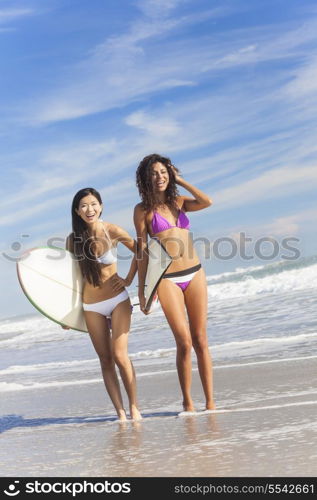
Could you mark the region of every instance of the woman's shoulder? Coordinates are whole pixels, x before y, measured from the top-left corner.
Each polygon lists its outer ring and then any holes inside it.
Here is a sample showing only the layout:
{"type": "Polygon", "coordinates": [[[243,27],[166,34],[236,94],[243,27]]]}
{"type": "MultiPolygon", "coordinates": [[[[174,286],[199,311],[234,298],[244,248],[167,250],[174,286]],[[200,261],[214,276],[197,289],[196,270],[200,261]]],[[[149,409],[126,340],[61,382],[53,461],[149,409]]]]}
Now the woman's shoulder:
{"type": "Polygon", "coordinates": [[[112,235],[116,234],[118,230],[119,226],[113,223],[106,221],[101,221],[103,228],[104,229],[106,234],[108,234],[111,238],[112,236],[112,235]]]}
{"type": "Polygon", "coordinates": [[[146,211],[144,206],[142,202],[141,202],[137,204],[136,204],[134,208],[134,216],[139,218],[143,218],[143,219],[147,217],[148,216],[148,212],[146,211]]]}
{"type": "Polygon", "coordinates": [[[135,211],[142,213],[146,211],[145,210],[143,202],[140,202],[136,204],[134,208],[134,212],[135,211]]]}
{"type": "Polygon", "coordinates": [[[117,241],[118,239],[125,231],[120,225],[104,221],[103,223],[106,233],[110,238],[113,241],[117,241]]]}
{"type": "Polygon", "coordinates": [[[184,204],[186,197],[187,196],[178,195],[176,198],[176,204],[179,210],[184,210],[184,204]]]}

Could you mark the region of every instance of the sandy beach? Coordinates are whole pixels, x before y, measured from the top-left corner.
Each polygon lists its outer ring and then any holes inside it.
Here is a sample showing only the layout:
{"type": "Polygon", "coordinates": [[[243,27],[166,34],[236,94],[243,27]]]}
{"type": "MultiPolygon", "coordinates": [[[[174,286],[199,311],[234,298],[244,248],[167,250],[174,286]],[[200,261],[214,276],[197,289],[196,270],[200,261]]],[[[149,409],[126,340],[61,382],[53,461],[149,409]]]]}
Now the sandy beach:
{"type": "Polygon", "coordinates": [[[316,419],[317,399],[317,380],[316,357],[312,357],[275,361],[268,361],[215,367],[214,374],[215,395],[218,408],[216,412],[203,412],[203,402],[197,370],[194,371],[193,391],[199,412],[195,415],[181,416],[180,394],[176,372],[139,376],[139,399],[144,419],[140,422],[118,423],[101,381],[83,385],[25,391],[7,392],[2,404],[1,431],[1,475],[26,477],[61,476],[145,477],[184,476],[190,477],[297,476],[317,476],[317,423],[316,419]]]}
{"type": "Polygon", "coordinates": [[[208,277],[208,339],[214,364],[214,387],[217,410],[212,413],[203,412],[204,401],[194,353],[193,358],[193,397],[197,414],[182,416],[181,393],[175,366],[175,342],[161,309],[146,317],[138,312],[133,313],[129,352],[136,371],[140,408],[144,417],[141,422],[118,423],[114,410],[102,382],[99,363],[88,336],[80,332],[62,330],[59,326],[39,314],[0,321],[0,354],[1,434],[0,465],[1,475],[11,477],[248,477],[317,477],[317,344],[316,301],[317,265],[314,259],[290,266],[283,263],[208,277]]]}

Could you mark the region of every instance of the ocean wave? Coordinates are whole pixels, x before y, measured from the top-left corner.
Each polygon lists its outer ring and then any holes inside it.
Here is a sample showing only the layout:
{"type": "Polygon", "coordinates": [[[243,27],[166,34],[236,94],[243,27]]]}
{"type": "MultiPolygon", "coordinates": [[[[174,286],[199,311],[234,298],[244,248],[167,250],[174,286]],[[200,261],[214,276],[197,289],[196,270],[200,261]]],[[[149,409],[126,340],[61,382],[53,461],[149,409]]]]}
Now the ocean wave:
{"type": "Polygon", "coordinates": [[[70,369],[83,368],[85,369],[91,365],[93,367],[98,365],[98,361],[96,357],[95,359],[64,361],[32,364],[28,365],[14,365],[10,366],[6,369],[0,370],[0,376],[7,375],[13,375],[23,373],[46,371],[53,369],[65,370],[70,369]]]}
{"type": "MultiPolygon", "coordinates": [[[[313,344],[317,339],[317,333],[308,333],[290,336],[276,337],[264,337],[255,339],[231,341],[226,343],[212,344],[210,347],[214,357],[218,359],[231,357],[235,358],[244,355],[262,355],[269,352],[274,351],[278,348],[279,351],[284,350],[291,346],[302,346],[310,343],[313,344]]],[[[0,376],[15,375],[48,371],[63,373],[79,370],[80,372],[90,369],[94,370],[99,368],[98,359],[96,358],[67,361],[63,361],[43,363],[39,363],[27,365],[12,365],[0,371],[0,376]]],[[[165,348],[142,350],[135,353],[130,353],[129,356],[132,360],[161,360],[165,358],[170,358],[176,354],[176,347],[165,348]]]]}
{"type": "Polygon", "coordinates": [[[208,275],[207,278],[208,283],[224,283],[228,281],[239,281],[251,277],[255,278],[255,279],[264,277],[270,275],[278,274],[286,271],[298,270],[317,265],[317,255],[314,256],[302,258],[295,261],[291,261],[283,260],[271,263],[253,266],[241,267],[236,268],[235,270],[213,275],[208,275]]]}
{"type": "MultiPolygon", "coordinates": [[[[16,317],[11,320],[4,320],[0,321],[0,334],[2,338],[4,334],[5,335],[11,335],[9,334],[19,335],[24,333],[31,332],[37,329],[41,330],[47,328],[48,324],[48,320],[39,314],[37,315],[33,315],[30,317],[24,318],[26,317],[16,317]]],[[[52,322],[49,323],[52,324],[52,322]]]]}
{"type": "Polygon", "coordinates": [[[43,382],[35,382],[27,384],[15,383],[0,382],[0,393],[3,392],[21,391],[28,390],[34,390],[52,388],[59,388],[67,386],[87,384],[101,383],[101,378],[96,379],[91,379],[73,380],[65,381],[43,382]]]}
{"type": "MultiPolygon", "coordinates": [[[[0,371],[0,377],[10,375],[17,375],[29,373],[39,373],[45,371],[47,372],[51,370],[56,371],[57,369],[59,373],[72,371],[77,369],[81,372],[88,369],[99,369],[99,362],[97,357],[92,359],[88,359],[42,363],[31,364],[27,365],[12,365],[0,371]]],[[[129,354],[130,359],[141,359],[163,358],[168,357],[175,353],[175,347],[170,349],[158,349],[153,351],[147,350],[129,354]]]]}
{"type": "MultiPolygon", "coordinates": [[[[101,374],[99,378],[87,378],[79,380],[72,379],[64,381],[38,382],[20,383],[0,382],[0,392],[15,392],[55,388],[59,389],[66,387],[77,385],[77,386],[91,384],[102,384],[101,374]]],[[[293,363],[297,361],[303,361],[315,359],[317,358],[317,356],[303,356],[301,357],[293,357],[281,359],[268,359],[264,361],[260,361],[223,364],[214,366],[215,370],[221,369],[242,368],[259,365],[275,363],[293,363]]],[[[138,373],[137,376],[139,378],[155,376],[160,376],[166,374],[178,373],[177,372],[176,368],[162,370],[160,367],[159,369],[138,373]]],[[[286,397],[294,395],[299,396],[305,396],[315,394],[315,388],[308,388],[307,390],[293,391],[285,396],[286,397]]],[[[192,371],[198,371],[198,368],[194,367],[192,371]]],[[[249,401],[251,402],[257,401],[253,399],[249,401]]],[[[272,399],[273,395],[270,395],[270,399],[272,399]]]]}
{"type": "Polygon", "coordinates": [[[140,351],[136,353],[130,355],[130,358],[134,359],[155,358],[161,358],[168,357],[175,354],[176,350],[175,346],[174,348],[164,349],[158,349],[153,351],[151,350],[140,351]]]}
{"type": "Polygon", "coordinates": [[[18,323],[11,325],[10,331],[0,327],[0,347],[13,347],[21,349],[26,349],[35,343],[40,343],[55,342],[75,339],[82,337],[85,333],[72,330],[64,330],[54,322],[45,317],[41,318],[34,318],[23,321],[23,326],[18,323]]]}
{"type": "Polygon", "coordinates": [[[263,277],[256,278],[246,273],[242,273],[240,279],[236,281],[229,281],[214,283],[208,285],[208,295],[209,299],[217,299],[221,300],[231,298],[243,298],[260,295],[269,294],[275,294],[312,289],[316,290],[317,286],[317,263],[308,267],[298,269],[284,270],[277,274],[270,274],[263,277]]]}
{"type": "MultiPolygon", "coordinates": [[[[231,341],[226,343],[217,344],[213,344],[209,346],[214,356],[218,359],[231,357],[235,358],[244,355],[262,355],[268,352],[279,350],[284,352],[288,347],[297,345],[300,346],[317,341],[317,333],[308,333],[289,336],[277,337],[264,337],[255,339],[231,341]]],[[[161,358],[167,358],[175,355],[176,351],[175,347],[167,349],[161,349],[141,351],[130,355],[130,357],[137,360],[146,358],[150,359],[161,358]]]]}
{"type": "Polygon", "coordinates": [[[227,347],[237,346],[242,347],[248,345],[280,344],[286,344],[297,343],[314,339],[317,339],[317,335],[316,331],[311,333],[299,334],[298,335],[277,337],[263,337],[255,339],[233,341],[223,344],[219,344],[215,347],[224,347],[229,348],[227,347]]]}
{"type": "MultiPolygon", "coordinates": [[[[99,378],[95,378],[76,380],[57,381],[47,382],[30,382],[26,384],[18,383],[4,382],[0,382],[0,392],[12,392],[21,391],[36,390],[53,388],[57,388],[59,389],[63,387],[78,385],[97,384],[95,383],[101,384],[103,383],[101,373],[99,378]]],[[[164,370],[145,372],[138,374],[138,378],[148,376],[161,375],[164,373],[173,373],[177,370],[173,369],[168,370],[164,370]]]]}
{"type": "Polygon", "coordinates": [[[218,274],[212,275],[207,275],[206,278],[208,283],[222,283],[228,281],[236,281],[241,279],[241,276],[250,276],[254,271],[258,271],[263,270],[266,266],[264,265],[260,265],[262,266],[251,266],[244,268],[237,268],[233,271],[229,271],[218,274]]]}

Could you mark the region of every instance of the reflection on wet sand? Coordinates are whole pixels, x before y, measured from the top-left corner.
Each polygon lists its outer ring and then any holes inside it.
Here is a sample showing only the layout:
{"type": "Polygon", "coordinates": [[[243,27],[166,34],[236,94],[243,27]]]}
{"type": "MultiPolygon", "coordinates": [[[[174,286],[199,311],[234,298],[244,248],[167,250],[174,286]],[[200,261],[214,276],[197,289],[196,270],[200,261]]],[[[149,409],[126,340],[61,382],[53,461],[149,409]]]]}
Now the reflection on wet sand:
{"type": "Polygon", "coordinates": [[[192,450],[195,449],[197,454],[201,455],[207,442],[219,439],[220,434],[219,425],[215,414],[189,415],[185,417],[178,417],[177,415],[156,417],[144,415],[143,421],[137,422],[121,422],[111,436],[107,435],[104,451],[104,460],[103,475],[111,475],[111,470],[116,470],[116,474],[120,476],[168,476],[171,470],[176,468],[178,475],[184,475],[184,470],[190,470],[191,464],[192,450]]]}

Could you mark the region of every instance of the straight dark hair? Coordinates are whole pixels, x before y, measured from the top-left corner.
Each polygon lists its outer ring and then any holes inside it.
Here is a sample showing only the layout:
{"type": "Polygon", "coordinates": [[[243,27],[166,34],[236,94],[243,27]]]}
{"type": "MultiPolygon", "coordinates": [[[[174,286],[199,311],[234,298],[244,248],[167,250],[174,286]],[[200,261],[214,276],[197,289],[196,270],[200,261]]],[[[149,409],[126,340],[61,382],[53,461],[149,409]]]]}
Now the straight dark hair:
{"type": "Polygon", "coordinates": [[[91,284],[96,287],[101,285],[101,266],[97,261],[94,252],[95,246],[95,242],[93,238],[89,233],[87,224],[83,220],[76,212],[76,208],[78,210],[81,199],[90,194],[96,198],[100,204],[102,204],[102,200],[98,191],[93,188],[89,187],[79,190],[74,196],[71,209],[72,221],[72,227],[73,231],[72,235],[72,239],[75,257],[78,259],[79,264],[83,277],[91,284]]]}

